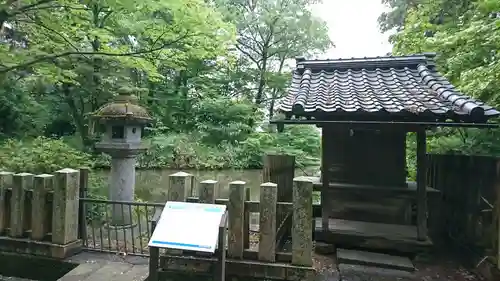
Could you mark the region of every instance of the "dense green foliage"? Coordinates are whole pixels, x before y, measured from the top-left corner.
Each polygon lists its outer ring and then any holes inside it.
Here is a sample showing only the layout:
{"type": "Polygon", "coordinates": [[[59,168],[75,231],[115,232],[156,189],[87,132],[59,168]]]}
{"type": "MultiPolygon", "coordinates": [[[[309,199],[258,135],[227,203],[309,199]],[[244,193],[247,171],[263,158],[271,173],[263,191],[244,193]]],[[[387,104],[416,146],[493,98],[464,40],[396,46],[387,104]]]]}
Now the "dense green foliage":
{"type": "MultiPolygon", "coordinates": [[[[325,23],[311,15],[307,7],[316,0],[213,0],[152,0],[140,1],[88,0],[82,1],[24,0],[18,1],[2,0],[0,4],[0,113],[0,139],[4,141],[3,150],[19,144],[39,149],[39,141],[54,146],[50,152],[33,151],[45,155],[57,153],[62,141],[92,155],[97,166],[107,165],[107,157],[94,153],[92,148],[99,136],[93,133],[90,118],[91,114],[111,98],[119,88],[128,87],[140,98],[140,103],[151,112],[154,122],[147,132],[146,140],[151,142],[152,149],[141,157],[139,165],[144,168],[243,168],[258,167],[264,152],[274,150],[297,154],[303,165],[314,163],[318,158],[317,131],[309,128],[295,128],[281,136],[269,131],[257,132],[260,126],[265,127],[266,117],[274,114],[274,101],[285,92],[290,75],[286,59],[299,55],[308,55],[323,51],[331,46],[325,23]],[[29,141],[39,136],[56,139],[51,142],[46,139],[35,139],[33,146],[29,141]]],[[[12,151],[26,151],[16,146],[12,151]]]]}
{"type": "MultiPolygon", "coordinates": [[[[426,1],[404,0],[382,0],[392,8],[391,12],[382,15],[379,19],[381,29],[385,31],[394,28],[397,32],[390,38],[394,46],[393,54],[405,54],[429,52],[437,53],[437,62],[439,70],[458,88],[465,93],[481,100],[499,109],[500,104],[500,2],[496,0],[446,0],[426,1]]],[[[428,139],[430,151],[441,153],[456,153],[494,155],[500,155],[500,130],[458,129],[443,128],[433,132],[428,139]]],[[[408,152],[410,163],[414,161],[411,151],[408,152]]],[[[414,146],[414,141],[410,141],[408,146],[414,146]]]]}
{"type": "Polygon", "coordinates": [[[50,173],[64,168],[71,167],[75,168],[82,167],[87,167],[91,165],[90,155],[75,149],[71,147],[61,140],[53,140],[42,137],[38,137],[28,142],[9,140],[4,143],[0,148],[0,170],[7,170],[15,172],[50,173]]]}
{"type": "MultiPolygon", "coordinates": [[[[139,158],[139,168],[190,168],[207,169],[260,167],[262,154],[269,152],[283,152],[297,155],[300,165],[317,164],[319,152],[319,138],[315,127],[288,127],[282,135],[267,128],[266,120],[275,114],[275,101],[285,93],[290,79],[288,59],[298,56],[312,56],[332,46],[325,23],[312,15],[308,8],[315,0],[146,0],[138,4],[134,1],[92,0],[79,1],[71,0],[0,0],[0,96],[0,166],[37,172],[47,172],[63,166],[93,165],[98,167],[108,165],[108,159],[92,150],[99,136],[91,130],[90,115],[113,96],[119,87],[127,87],[135,91],[141,104],[151,112],[155,122],[146,130],[146,140],[152,148],[139,158]]],[[[497,0],[381,0],[392,9],[381,15],[379,20],[382,31],[396,30],[391,39],[395,54],[436,52],[438,67],[459,89],[494,106],[500,106],[500,5],[497,0]]],[[[430,151],[490,154],[500,154],[499,130],[445,129],[436,129],[429,137],[430,151]]],[[[409,148],[408,155],[410,166],[414,160],[414,153],[409,148]]],[[[414,148],[414,142],[410,136],[407,147],[414,148]]]]}

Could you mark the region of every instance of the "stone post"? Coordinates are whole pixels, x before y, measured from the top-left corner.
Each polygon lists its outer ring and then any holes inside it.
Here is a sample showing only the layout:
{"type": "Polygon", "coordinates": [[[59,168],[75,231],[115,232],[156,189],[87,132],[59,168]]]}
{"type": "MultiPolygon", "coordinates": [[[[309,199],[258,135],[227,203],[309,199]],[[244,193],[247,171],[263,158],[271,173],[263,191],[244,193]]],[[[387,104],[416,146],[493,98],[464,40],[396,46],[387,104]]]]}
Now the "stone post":
{"type": "Polygon", "coordinates": [[[229,217],[228,224],[228,256],[232,258],[243,258],[244,246],[244,214],[245,210],[244,206],[245,202],[245,182],[241,181],[234,181],[229,184],[229,201],[227,209],[229,217]]]}
{"type": "Polygon", "coordinates": [[[24,229],[26,217],[24,216],[29,216],[31,214],[25,214],[25,191],[33,188],[33,174],[29,173],[20,173],[13,176],[13,182],[11,198],[10,203],[11,203],[10,212],[10,237],[22,237],[24,233],[24,229]]]}
{"type": "Polygon", "coordinates": [[[182,172],[178,172],[169,176],[169,184],[167,196],[167,201],[174,201],[185,202],[187,198],[191,188],[189,180],[192,175],[188,173],[182,172]]]}
{"type": "Polygon", "coordinates": [[[7,212],[6,192],[8,188],[12,186],[12,179],[13,173],[11,172],[6,172],[2,171],[1,173],[0,171],[0,235],[4,233],[7,226],[8,220],[7,216],[11,216],[7,212]]]}
{"type": "Polygon", "coordinates": [[[53,189],[53,180],[54,176],[47,174],[42,174],[34,177],[34,185],[32,198],[31,231],[31,239],[36,240],[42,240],[49,231],[50,227],[47,223],[45,218],[47,210],[46,198],[49,190],[53,189]]]}
{"type": "Polygon", "coordinates": [[[52,218],[52,242],[60,245],[64,245],[77,240],[78,236],[78,217],[79,195],[79,186],[80,184],[79,171],[77,170],[67,168],[57,171],[55,175],[53,203],[52,218]]]}
{"type": "Polygon", "coordinates": [[[199,183],[199,202],[202,203],[215,204],[216,194],[216,187],[217,181],[213,180],[206,180],[199,183]]]}
{"type": "MultiPolygon", "coordinates": [[[[135,177],[135,169],[136,159],[134,154],[127,157],[120,157],[116,156],[112,158],[111,163],[110,187],[109,194],[109,199],[112,201],[127,201],[129,202],[134,201],[135,177]]],[[[132,225],[132,219],[130,216],[131,212],[130,211],[131,206],[126,204],[113,204],[112,208],[111,225],[120,226],[132,225]]]]}
{"type": "Polygon", "coordinates": [[[294,178],[293,189],[293,213],[292,236],[292,264],[303,266],[312,266],[312,254],[313,240],[312,236],[313,228],[312,199],[313,183],[310,179],[303,177],[294,178]]]}
{"type": "Polygon", "coordinates": [[[259,242],[258,259],[261,261],[275,262],[276,239],[277,200],[278,187],[277,184],[268,182],[260,185],[260,203],[259,242]]]}

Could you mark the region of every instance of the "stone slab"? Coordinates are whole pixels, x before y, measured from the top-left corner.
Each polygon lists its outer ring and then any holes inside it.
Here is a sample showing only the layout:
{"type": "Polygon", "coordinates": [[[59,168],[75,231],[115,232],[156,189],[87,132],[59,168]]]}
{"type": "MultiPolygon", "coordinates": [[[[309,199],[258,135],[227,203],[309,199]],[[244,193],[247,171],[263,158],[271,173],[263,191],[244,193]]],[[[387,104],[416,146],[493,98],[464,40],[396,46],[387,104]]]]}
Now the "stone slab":
{"type": "Polygon", "coordinates": [[[396,256],[385,254],[365,251],[351,250],[339,248],[337,251],[337,258],[339,263],[358,265],[372,266],[379,267],[387,269],[393,269],[406,271],[410,272],[414,272],[415,268],[413,264],[409,258],[400,256],[396,256]]]}
{"type": "Polygon", "coordinates": [[[335,254],[336,250],[336,248],[334,244],[326,243],[317,241],[316,243],[315,241],[315,246],[314,248],[316,253],[319,254],[326,255],[335,254]]]}
{"type": "Polygon", "coordinates": [[[325,271],[323,272],[319,272],[317,273],[315,278],[314,281],[344,281],[340,279],[340,275],[338,272],[330,271],[325,271]]]}
{"type": "Polygon", "coordinates": [[[111,262],[106,264],[97,270],[90,274],[87,278],[83,279],[83,281],[103,281],[120,280],[124,281],[128,280],[126,273],[132,268],[132,265],[128,263],[123,263],[111,262]]]}
{"type": "Polygon", "coordinates": [[[149,267],[146,265],[134,265],[126,274],[119,279],[117,280],[124,281],[145,281],[149,274],[149,267]]]}
{"type": "Polygon", "coordinates": [[[405,271],[390,269],[386,269],[375,267],[356,265],[340,264],[339,267],[340,276],[342,281],[415,281],[415,274],[405,271]]]}
{"type": "Polygon", "coordinates": [[[83,263],[79,265],[69,272],[57,280],[58,281],[79,281],[84,280],[89,276],[99,269],[104,265],[104,263],[90,262],[86,263],[83,263]]]}

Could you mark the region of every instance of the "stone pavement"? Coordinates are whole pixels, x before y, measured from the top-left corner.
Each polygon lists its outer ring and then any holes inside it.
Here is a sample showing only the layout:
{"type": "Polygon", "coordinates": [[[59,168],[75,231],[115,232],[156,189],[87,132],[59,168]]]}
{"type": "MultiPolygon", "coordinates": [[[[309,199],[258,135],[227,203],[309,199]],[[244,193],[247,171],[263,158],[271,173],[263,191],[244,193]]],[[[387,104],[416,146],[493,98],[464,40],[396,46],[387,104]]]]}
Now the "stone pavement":
{"type": "Polygon", "coordinates": [[[148,265],[148,259],[143,257],[131,256],[124,256],[116,254],[93,253],[87,252],[83,252],[66,260],[67,262],[78,263],[79,265],[62,277],[57,280],[60,281],[142,281],[147,278],[149,272],[148,265]]]}
{"type": "Polygon", "coordinates": [[[59,281],[100,281],[104,280],[109,281],[142,281],[146,279],[148,275],[148,269],[147,265],[136,265],[120,262],[105,262],[102,261],[98,262],[94,262],[82,263],[58,280],[59,281]]]}

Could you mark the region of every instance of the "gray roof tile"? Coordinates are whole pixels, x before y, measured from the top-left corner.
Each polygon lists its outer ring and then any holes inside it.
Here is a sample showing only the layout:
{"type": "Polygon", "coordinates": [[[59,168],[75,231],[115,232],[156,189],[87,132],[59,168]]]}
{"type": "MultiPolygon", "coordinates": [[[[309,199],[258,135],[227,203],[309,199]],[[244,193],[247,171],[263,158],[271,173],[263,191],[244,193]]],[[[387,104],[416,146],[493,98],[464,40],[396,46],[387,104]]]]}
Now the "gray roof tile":
{"type": "Polygon", "coordinates": [[[316,113],[347,116],[369,114],[374,114],[408,116],[429,116],[439,118],[486,120],[490,117],[497,116],[500,112],[480,101],[471,98],[461,93],[442,76],[435,69],[432,55],[414,55],[398,57],[386,57],[316,61],[297,60],[297,68],[294,72],[288,95],[280,103],[279,110],[296,115],[310,115],[316,113]]]}

